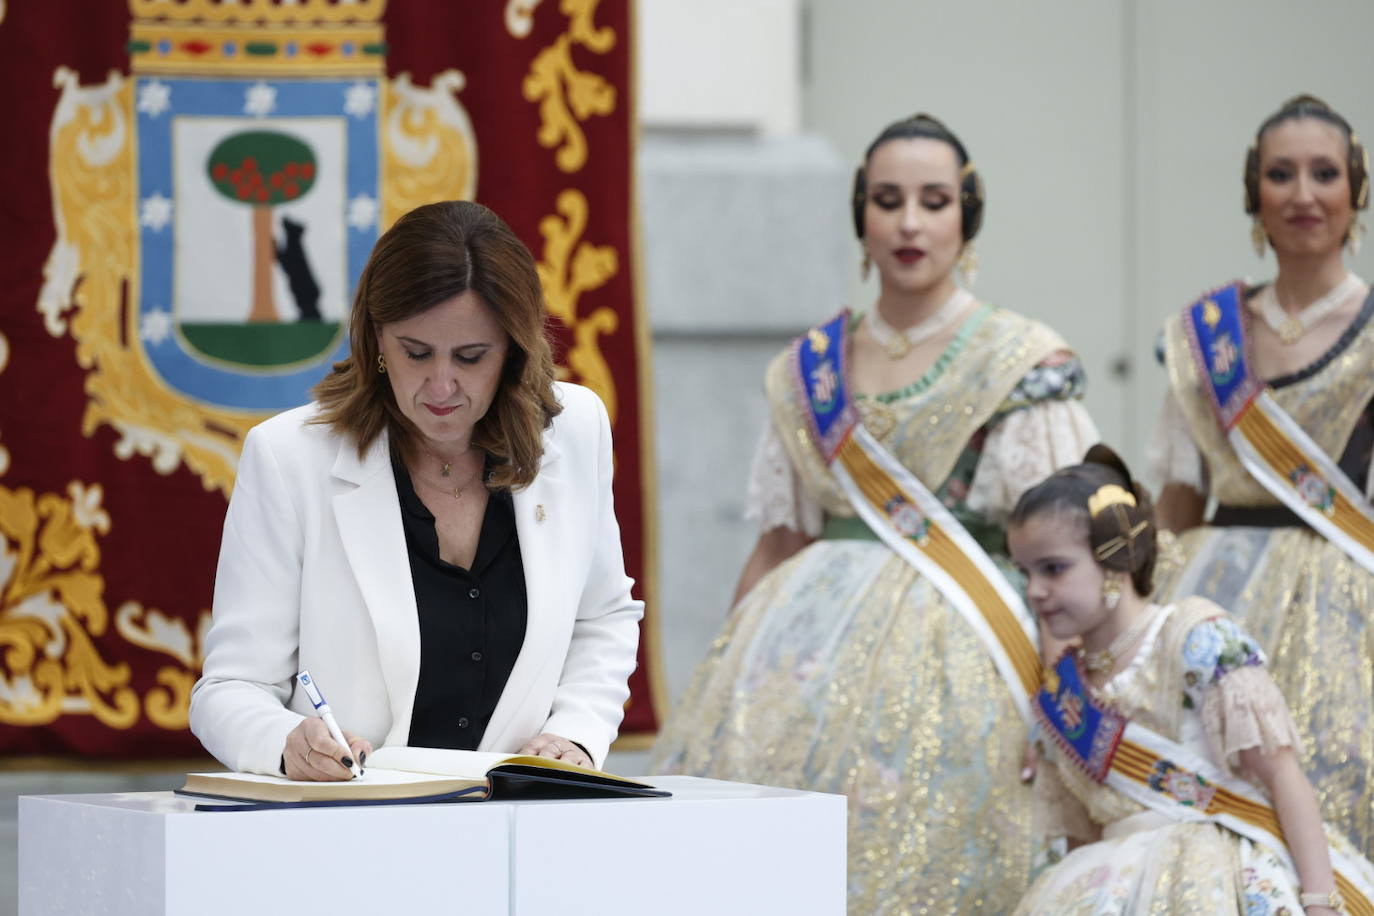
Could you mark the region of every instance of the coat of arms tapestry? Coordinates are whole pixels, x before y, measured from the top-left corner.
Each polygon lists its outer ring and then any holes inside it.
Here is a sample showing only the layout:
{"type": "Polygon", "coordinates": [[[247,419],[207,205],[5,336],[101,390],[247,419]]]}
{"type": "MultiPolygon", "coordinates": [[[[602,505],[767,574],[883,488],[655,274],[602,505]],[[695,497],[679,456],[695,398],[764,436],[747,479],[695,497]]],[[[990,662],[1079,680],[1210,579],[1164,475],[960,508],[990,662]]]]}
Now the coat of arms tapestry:
{"type": "MultiPolygon", "coordinates": [[[[399,215],[422,203],[475,198],[503,216],[538,261],[556,338],[560,376],[595,389],[608,407],[617,444],[615,495],[628,569],[642,598],[651,557],[644,320],[637,305],[633,178],[632,20],[629,0],[61,0],[19,4],[0,1],[0,81],[6,89],[9,140],[0,153],[0,232],[6,247],[0,291],[0,754],[130,758],[194,755],[200,747],[187,730],[187,699],[199,672],[223,517],[245,430],[275,412],[307,402],[310,388],[346,350],[346,317],[356,281],[375,240],[399,215]]],[[[646,626],[623,735],[653,734],[658,716],[652,627],[646,626]]]]}

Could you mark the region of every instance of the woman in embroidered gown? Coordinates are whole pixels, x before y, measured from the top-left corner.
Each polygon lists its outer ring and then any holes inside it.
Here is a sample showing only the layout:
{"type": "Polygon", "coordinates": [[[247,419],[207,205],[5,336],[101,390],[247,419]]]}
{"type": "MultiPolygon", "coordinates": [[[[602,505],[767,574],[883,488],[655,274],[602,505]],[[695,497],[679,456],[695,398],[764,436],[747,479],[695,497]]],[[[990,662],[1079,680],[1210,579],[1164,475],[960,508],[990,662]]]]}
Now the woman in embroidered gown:
{"type": "MultiPolygon", "coordinates": [[[[1198,594],[1231,609],[1269,654],[1272,673],[1302,728],[1303,763],[1318,792],[1324,814],[1367,856],[1374,855],[1374,574],[1303,523],[1247,471],[1220,427],[1195,363],[1183,315],[1166,323],[1163,352],[1171,386],[1151,455],[1151,475],[1161,483],[1160,524],[1181,533],[1183,563],[1160,578],[1160,599],[1198,594]],[[1219,504],[1210,520],[1202,524],[1208,496],[1219,504]]],[[[1318,100],[1298,96],[1265,121],[1247,158],[1245,177],[1247,210],[1253,213],[1256,248],[1262,253],[1267,239],[1278,260],[1274,282],[1245,291],[1247,354],[1256,376],[1267,381],[1272,398],[1344,472],[1358,490],[1369,494],[1374,394],[1374,300],[1367,285],[1343,266],[1342,246],[1359,241],[1358,209],[1368,205],[1368,171],[1365,155],[1344,119],[1318,100]]]]}
{"type": "MultiPolygon", "coordinates": [[[[1027,599],[1055,638],[1080,640],[1048,674],[1037,711],[1053,707],[1059,726],[1045,714],[1036,730],[1043,753],[1034,789],[1045,837],[1080,845],[1038,877],[1016,910],[1017,914],[1291,914],[1333,914],[1335,882],[1316,799],[1297,762],[1297,730],[1255,644],[1216,604],[1198,597],[1163,606],[1147,603],[1155,560],[1155,534],[1147,496],[1133,484],[1124,465],[1108,448],[1095,446],[1081,465],[1060,471],[1025,493],[1012,515],[1007,534],[1013,559],[1027,577],[1027,599]],[[1150,806],[1090,776],[1106,743],[1082,730],[1095,727],[1080,703],[1083,696],[1209,763],[1227,777],[1238,773],[1274,804],[1297,874],[1270,847],[1211,822],[1188,821],[1170,811],[1203,809],[1205,785],[1177,767],[1156,767],[1142,792],[1150,806]],[[1077,751],[1091,747],[1087,761],[1077,751]]],[[[1162,744],[1135,733],[1128,740],[1163,753],[1162,744]]],[[[1165,760],[1183,763],[1185,755],[1169,749],[1165,760]]]]}
{"type": "MultiPolygon", "coordinates": [[[[806,433],[806,399],[799,395],[791,347],[766,370],[771,419],[761,437],[750,482],[749,509],[763,533],[743,572],[733,611],[655,748],[650,769],[840,793],[849,796],[849,900],[852,913],[1007,911],[1024,888],[1029,866],[1029,789],[1019,781],[1027,732],[985,646],[936,587],[869,532],[806,433]]],[[[978,229],[983,191],[962,144],[943,124],[925,115],[889,125],[871,145],[855,180],[854,224],[882,285],[876,309],[843,322],[847,381],[868,430],[937,497],[1000,564],[1005,564],[1002,523],[1021,490],[1081,455],[1097,434],[1081,403],[1084,373],[1064,341],[1049,328],[1012,312],[978,302],[956,286],[953,271],[978,229]]]]}

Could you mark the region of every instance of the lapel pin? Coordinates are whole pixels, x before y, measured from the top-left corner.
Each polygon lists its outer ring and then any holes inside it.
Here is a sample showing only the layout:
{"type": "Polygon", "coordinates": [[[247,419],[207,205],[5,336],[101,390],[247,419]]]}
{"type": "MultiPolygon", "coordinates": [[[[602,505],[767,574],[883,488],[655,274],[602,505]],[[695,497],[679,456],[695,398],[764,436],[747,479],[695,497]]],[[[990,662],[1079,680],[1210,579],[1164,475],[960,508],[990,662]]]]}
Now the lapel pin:
{"type": "Polygon", "coordinates": [[[537,504],[535,508],[535,515],[536,521],[543,522],[546,518],[546,512],[543,504],[537,504]]]}

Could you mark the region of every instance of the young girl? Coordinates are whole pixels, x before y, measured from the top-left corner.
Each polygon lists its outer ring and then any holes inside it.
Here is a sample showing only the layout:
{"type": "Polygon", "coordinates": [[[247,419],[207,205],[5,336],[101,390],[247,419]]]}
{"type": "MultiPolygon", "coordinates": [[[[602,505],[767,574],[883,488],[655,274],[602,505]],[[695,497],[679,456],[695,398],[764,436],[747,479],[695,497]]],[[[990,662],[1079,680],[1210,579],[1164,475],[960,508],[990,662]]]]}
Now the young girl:
{"type": "MultiPolygon", "coordinates": [[[[1192,597],[1164,607],[1149,603],[1157,543],[1148,500],[1112,450],[1096,445],[1080,465],[1060,470],[1021,496],[1007,529],[1011,556],[1028,578],[1027,600],[1055,638],[1078,641],[1047,674],[1035,704],[1043,762],[1034,787],[1047,841],[1066,837],[1071,852],[1038,877],[1016,913],[1168,913],[1333,914],[1342,907],[1315,796],[1297,761],[1298,734],[1282,697],[1267,673],[1258,646],[1215,603],[1192,597]],[[1272,804],[1288,849],[1223,814],[1230,789],[1248,791],[1253,803],[1230,806],[1254,812],[1272,804]]],[[[1357,885],[1368,877],[1355,865],[1357,885]]]]}

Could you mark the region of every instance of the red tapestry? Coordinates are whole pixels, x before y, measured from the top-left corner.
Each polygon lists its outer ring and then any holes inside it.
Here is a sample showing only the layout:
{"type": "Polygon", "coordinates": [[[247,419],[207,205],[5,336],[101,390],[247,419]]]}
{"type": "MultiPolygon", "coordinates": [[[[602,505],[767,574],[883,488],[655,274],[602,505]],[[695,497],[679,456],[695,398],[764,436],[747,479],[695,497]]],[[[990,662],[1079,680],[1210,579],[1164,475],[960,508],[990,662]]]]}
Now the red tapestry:
{"type": "MultiPolygon", "coordinates": [[[[223,517],[245,431],[271,413],[306,402],[308,389],[347,348],[344,325],[355,282],[375,240],[398,216],[422,202],[475,198],[498,212],[534,252],[557,331],[561,375],[598,391],[610,412],[616,440],[616,499],[627,563],[642,598],[649,564],[649,456],[640,380],[647,333],[636,303],[633,179],[632,23],[628,0],[352,0],[127,0],[0,3],[0,76],[9,104],[0,171],[0,225],[6,247],[0,297],[0,754],[70,754],[126,759],[195,754],[201,749],[187,729],[188,694],[199,673],[223,517]]],[[[652,734],[658,719],[652,629],[646,627],[623,734],[652,734]]]]}

